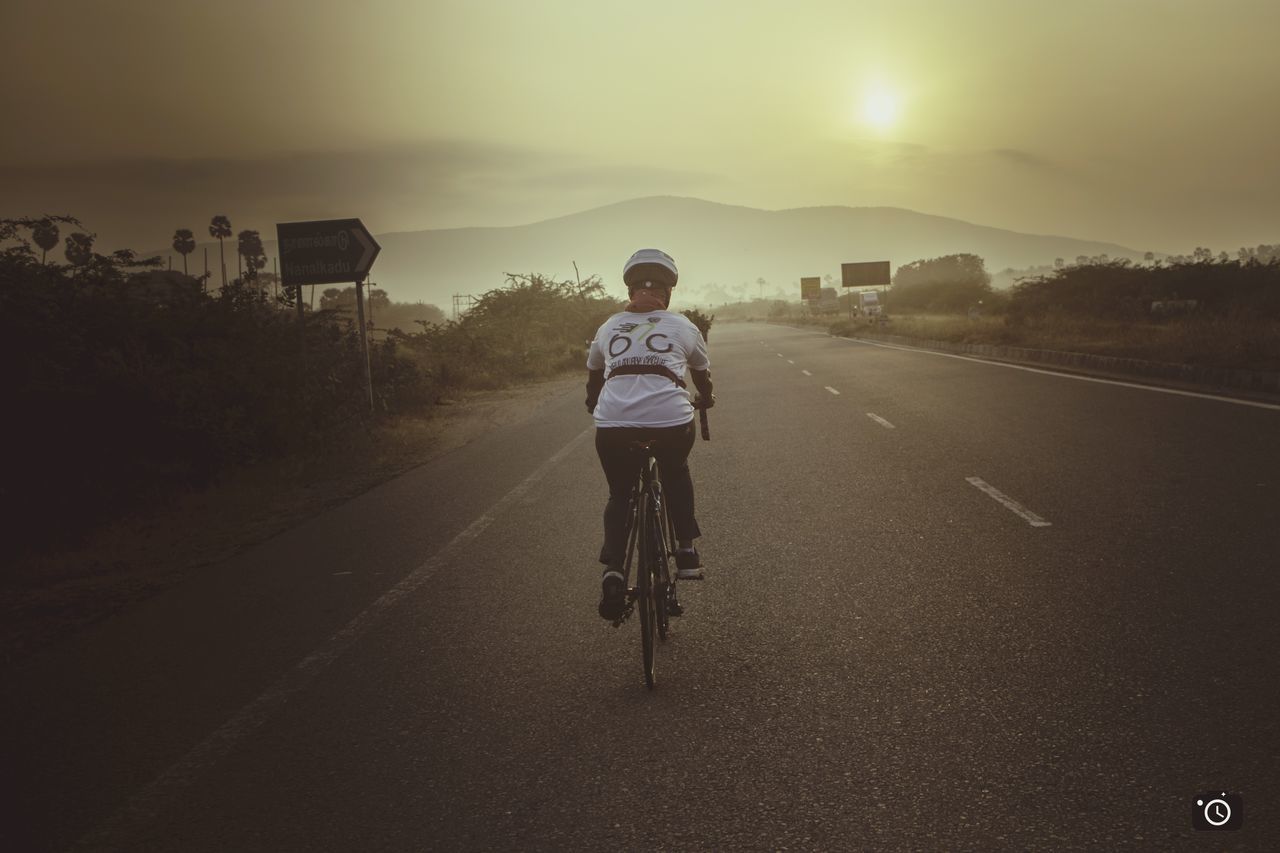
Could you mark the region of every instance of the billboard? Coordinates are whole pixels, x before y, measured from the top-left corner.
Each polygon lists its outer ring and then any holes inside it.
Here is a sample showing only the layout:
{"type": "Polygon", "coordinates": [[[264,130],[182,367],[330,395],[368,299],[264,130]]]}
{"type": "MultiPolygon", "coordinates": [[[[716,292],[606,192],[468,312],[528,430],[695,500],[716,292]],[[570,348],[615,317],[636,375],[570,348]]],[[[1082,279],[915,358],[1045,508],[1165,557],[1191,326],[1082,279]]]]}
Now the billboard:
{"type": "Polygon", "coordinates": [[[891,284],[890,261],[845,263],[841,265],[843,287],[887,286],[891,284]]]}
{"type": "Polygon", "coordinates": [[[821,281],[819,277],[803,277],[801,280],[801,296],[802,300],[815,300],[820,298],[821,294],[821,281]]]}

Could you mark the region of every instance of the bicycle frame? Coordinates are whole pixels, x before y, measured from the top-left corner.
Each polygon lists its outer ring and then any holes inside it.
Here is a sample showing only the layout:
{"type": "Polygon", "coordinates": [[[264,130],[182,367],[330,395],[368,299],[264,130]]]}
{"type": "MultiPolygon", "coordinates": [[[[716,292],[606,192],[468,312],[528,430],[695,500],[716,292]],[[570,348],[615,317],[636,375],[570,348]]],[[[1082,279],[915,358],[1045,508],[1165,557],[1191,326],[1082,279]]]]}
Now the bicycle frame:
{"type": "Polygon", "coordinates": [[[632,568],[639,556],[638,538],[639,524],[643,508],[642,501],[647,498],[660,514],[661,530],[664,535],[664,549],[670,554],[669,544],[674,541],[674,534],[662,489],[659,469],[654,456],[650,453],[645,460],[630,496],[626,524],[624,579],[628,592],[628,612],[637,592],[636,587],[631,586],[632,568]]]}
{"type": "Polygon", "coordinates": [[[626,555],[624,563],[624,583],[627,589],[626,609],[616,624],[628,618],[639,605],[645,680],[651,690],[654,685],[654,662],[656,639],[667,640],[669,625],[668,598],[673,586],[668,559],[674,542],[674,532],[664,498],[659,468],[649,443],[637,446],[636,451],[647,454],[632,492],[627,518],[626,555]],[[631,585],[633,566],[636,570],[636,586],[631,585]]]}

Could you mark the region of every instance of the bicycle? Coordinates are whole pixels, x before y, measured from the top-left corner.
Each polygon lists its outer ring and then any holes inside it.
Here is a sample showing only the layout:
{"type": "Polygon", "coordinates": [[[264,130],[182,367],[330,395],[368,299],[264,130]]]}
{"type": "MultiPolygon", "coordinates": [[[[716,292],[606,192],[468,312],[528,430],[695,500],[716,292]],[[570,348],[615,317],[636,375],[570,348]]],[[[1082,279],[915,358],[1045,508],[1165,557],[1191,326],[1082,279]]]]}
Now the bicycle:
{"type": "MultiPolygon", "coordinates": [[[[679,606],[671,565],[677,540],[662,489],[660,472],[654,452],[655,440],[631,443],[630,449],[645,456],[629,502],[624,570],[624,584],[627,590],[625,608],[613,624],[617,628],[638,609],[641,634],[643,668],[646,686],[651,690],[655,687],[655,656],[657,641],[667,641],[670,627],[669,619],[679,606]],[[630,585],[633,564],[636,568],[636,586],[630,585]]],[[[699,410],[702,440],[710,439],[706,408],[694,403],[699,410]]]]}

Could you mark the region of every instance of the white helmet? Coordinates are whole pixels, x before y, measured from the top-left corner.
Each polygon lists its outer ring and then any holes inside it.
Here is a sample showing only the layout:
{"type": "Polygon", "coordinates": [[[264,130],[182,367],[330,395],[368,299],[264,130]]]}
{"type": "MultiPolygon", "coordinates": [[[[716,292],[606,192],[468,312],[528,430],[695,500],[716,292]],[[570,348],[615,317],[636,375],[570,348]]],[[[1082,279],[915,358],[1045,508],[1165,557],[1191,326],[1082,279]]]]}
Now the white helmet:
{"type": "Polygon", "coordinates": [[[624,266],[623,274],[624,280],[629,290],[642,287],[658,287],[673,288],[678,282],[678,271],[675,261],[667,254],[661,250],[649,248],[637,251],[628,260],[624,266]]]}

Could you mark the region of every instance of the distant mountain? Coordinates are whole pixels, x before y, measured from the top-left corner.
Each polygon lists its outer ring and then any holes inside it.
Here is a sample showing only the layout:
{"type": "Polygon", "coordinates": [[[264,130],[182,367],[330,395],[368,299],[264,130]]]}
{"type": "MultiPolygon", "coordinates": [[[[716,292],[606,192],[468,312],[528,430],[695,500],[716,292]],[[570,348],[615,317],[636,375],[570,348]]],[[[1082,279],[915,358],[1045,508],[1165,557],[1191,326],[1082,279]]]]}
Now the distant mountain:
{"type": "MultiPolygon", "coordinates": [[[[503,285],[505,273],[537,273],[572,281],[574,260],[583,278],[596,273],[621,296],[621,264],[637,248],[655,246],[672,253],[680,266],[682,294],[688,302],[721,301],[725,296],[761,292],[756,279],[765,278],[764,294],[798,295],[799,277],[832,275],[839,283],[841,262],[889,259],[894,268],[915,260],[965,252],[983,256],[989,272],[1051,263],[1059,256],[1070,262],[1080,255],[1140,259],[1141,253],[1118,245],[1051,236],[1025,234],[897,208],[875,207],[816,207],[771,211],[721,204],[694,198],[653,197],[630,200],[524,226],[433,230],[376,234],[382,248],[371,278],[396,301],[427,301],[449,310],[452,293],[479,293],[503,285]]],[[[228,268],[234,272],[234,243],[228,247],[228,268]]],[[[269,258],[276,253],[274,240],[265,243],[269,258]]],[[[210,252],[211,267],[216,266],[216,242],[210,252]]]]}

